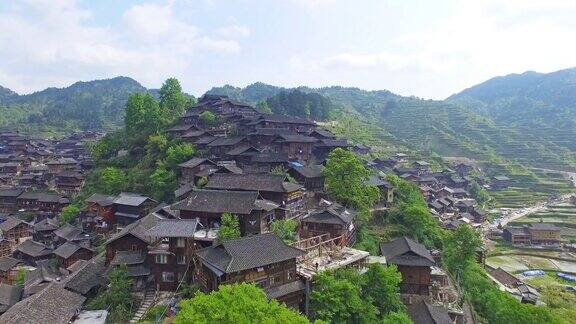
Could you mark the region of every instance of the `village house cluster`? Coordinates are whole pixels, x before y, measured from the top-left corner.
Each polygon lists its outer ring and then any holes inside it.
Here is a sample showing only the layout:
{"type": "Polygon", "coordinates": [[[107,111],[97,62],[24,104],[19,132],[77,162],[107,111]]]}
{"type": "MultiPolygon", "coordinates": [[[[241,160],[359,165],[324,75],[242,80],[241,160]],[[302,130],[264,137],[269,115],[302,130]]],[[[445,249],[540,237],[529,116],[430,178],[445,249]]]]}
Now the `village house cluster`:
{"type": "MultiPolygon", "coordinates": [[[[346,267],[362,270],[370,263],[396,264],[402,275],[401,293],[413,318],[455,322],[462,321],[463,311],[454,306],[458,298],[441,266],[439,254],[404,236],[381,245],[381,256],[370,256],[368,252],[352,248],[356,240],[356,211],[339,204],[329,197],[324,190],[323,165],[333,148],[347,148],[364,155],[370,151],[366,146],[353,146],[307,119],[261,113],[252,106],[234,101],[224,96],[205,95],[181,117],[177,124],[166,131],[169,135],[193,144],[199,152],[198,156],[181,164],[181,185],[174,193],[177,202],[169,205],[136,193],[123,192],[116,196],[94,194],[87,199],[77,226],[59,224],[57,214],[68,202],[67,194],[79,190],[69,183],[65,186],[46,182],[47,187],[58,193],[39,192],[36,187],[23,187],[13,182],[3,193],[1,205],[9,214],[33,210],[33,219],[26,221],[15,215],[9,216],[0,225],[2,232],[0,267],[0,322],[21,321],[66,322],[80,318],[78,313],[86,299],[94,296],[107,283],[107,276],[115,267],[124,266],[133,280],[132,289],[136,300],[142,301],[135,317],[140,318],[155,299],[173,294],[182,283],[195,284],[203,291],[212,291],[222,284],[242,282],[254,283],[265,291],[266,295],[308,314],[310,292],[314,287],[314,276],[321,271],[346,267]],[[286,243],[271,230],[274,220],[294,219],[298,224],[295,243],[286,243]],[[238,216],[241,238],[223,242],[218,237],[224,213],[238,216]],[[24,286],[15,285],[15,280],[22,268],[26,271],[24,286]],[[47,298],[58,299],[51,303],[41,303],[47,298]],[[96,252],[96,243],[100,243],[101,253],[96,252]]],[[[440,199],[448,204],[435,212],[441,221],[448,214],[471,223],[483,221],[483,215],[466,192],[465,175],[431,172],[426,162],[414,162],[414,168],[400,167],[408,158],[399,153],[393,160],[376,160],[368,164],[375,173],[368,183],[379,188],[382,197],[375,208],[385,208],[394,202],[394,189],[378,171],[393,172],[406,179],[418,182],[422,190],[426,189],[431,209],[440,199]]],[[[48,177],[75,172],[80,175],[89,165],[82,149],[74,144],[80,155],[57,156],[54,151],[37,163],[46,166],[48,177]],[[75,164],[60,163],[56,168],[51,162],[66,160],[75,164]]],[[[22,163],[11,178],[16,179],[27,167],[22,163]]]]}

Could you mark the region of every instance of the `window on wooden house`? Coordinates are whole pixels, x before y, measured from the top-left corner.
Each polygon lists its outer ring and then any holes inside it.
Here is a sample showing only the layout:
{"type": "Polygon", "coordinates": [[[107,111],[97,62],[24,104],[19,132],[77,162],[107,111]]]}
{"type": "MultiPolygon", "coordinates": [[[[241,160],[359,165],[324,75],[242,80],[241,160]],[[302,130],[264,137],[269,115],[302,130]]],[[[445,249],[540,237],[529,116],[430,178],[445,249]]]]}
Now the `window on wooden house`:
{"type": "Polygon", "coordinates": [[[163,254],[157,254],[155,259],[157,264],[166,264],[168,262],[167,257],[167,255],[163,254]]]}
{"type": "Polygon", "coordinates": [[[181,265],[186,263],[186,259],[185,255],[179,254],[177,256],[177,264],[180,264],[181,265]]]}
{"type": "Polygon", "coordinates": [[[173,282],[174,280],[174,273],[172,272],[162,272],[162,281],[165,282],[173,282]]]}
{"type": "Polygon", "coordinates": [[[179,237],[178,239],[177,237],[176,246],[179,247],[185,247],[185,238],[179,237]]]}

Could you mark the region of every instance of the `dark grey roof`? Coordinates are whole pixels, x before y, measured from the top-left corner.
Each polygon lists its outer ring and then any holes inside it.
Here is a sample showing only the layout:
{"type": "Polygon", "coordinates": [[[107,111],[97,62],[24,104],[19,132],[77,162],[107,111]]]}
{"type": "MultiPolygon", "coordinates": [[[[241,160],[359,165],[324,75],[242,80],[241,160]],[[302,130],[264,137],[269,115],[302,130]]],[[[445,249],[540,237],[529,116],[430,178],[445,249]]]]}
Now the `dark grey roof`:
{"type": "Polygon", "coordinates": [[[560,231],[560,228],[555,225],[556,224],[546,223],[534,223],[530,225],[532,229],[537,230],[556,231],[560,231]]]}
{"type": "Polygon", "coordinates": [[[305,254],[305,252],[285,244],[275,233],[267,233],[238,239],[221,243],[215,246],[209,247],[196,252],[201,261],[218,270],[225,273],[231,273],[261,267],[299,257],[305,254]]]}
{"type": "Polygon", "coordinates": [[[446,309],[440,306],[436,306],[422,300],[421,302],[407,306],[407,310],[413,322],[419,324],[446,324],[453,323],[446,309]]]}
{"type": "Polygon", "coordinates": [[[285,176],[268,174],[214,174],[209,180],[205,187],[209,189],[232,190],[261,191],[282,193],[297,190],[301,188],[299,185],[290,187],[290,191],[285,184],[285,176]]]}
{"type": "Polygon", "coordinates": [[[87,294],[90,290],[103,284],[103,274],[106,268],[105,263],[105,258],[102,256],[98,256],[85,262],[80,268],[72,273],[65,281],[65,287],[68,289],[81,294],[87,294]]]}
{"type": "Polygon", "coordinates": [[[208,145],[209,147],[226,146],[231,146],[236,145],[246,138],[244,137],[218,137],[213,141],[211,141],[208,145]]]}
{"type": "Polygon", "coordinates": [[[150,198],[136,193],[132,193],[122,192],[114,201],[115,204],[131,206],[139,206],[145,202],[148,201],[153,201],[150,198]]]}
{"type": "Polygon", "coordinates": [[[163,218],[159,215],[155,213],[150,213],[144,217],[130,224],[125,227],[118,233],[107,240],[104,244],[108,244],[121,238],[127,235],[132,235],[137,238],[147,243],[152,243],[152,238],[148,235],[148,230],[155,225],[157,221],[163,218]]]}
{"type": "Polygon", "coordinates": [[[174,191],[175,198],[177,199],[183,196],[193,190],[196,187],[192,184],[188,183],[186,183],[174,191]]]}
{"type": "Polygon", "coordinates": [[[199,145],[208,144],[212,142],[212,141],[216,140],[217,137],[213,136],[209,135],[211,136],[205,136],[200,138],[193,143],[199,145]]]}
{"type": "Polygon", "coordinates": [[[392,186],[385,180],[384,180],[377,176],[371,176],[368,181],[368,185],[379,187],[382,186],[386,188],[392,188],[392,186]]]}
{"type": "Polygon", "coordinates": [[[310,212],[301,220],[307,222],[319,223],[332,224],[350,224],[356,214],[356,212],[347,209],[341,205],[333,202],[330,206],[321,207],[310,212]]]}
{"type": "Polygon", "coordinates": [[[53,217],[55,218],[46,218],[38,222],[33,225],[34,231],[38,232],[45,231],[53,231],[59,228],[60,227],[59,222],[57,217],[53,217]]]}
{"type": "Polygon", "coordinates": [[[308,165],[310,166],[297,167],[293,167],[292,170],[306,178],[313,178],[322,177],[322,173],[324,169],[324,166],[320,165],[308,165]]]}
{"type": "Polygon", "coordinates": [[[289,161],[289,159],[287,155],[283,153],[265,152],[260,153],[256,154],[252,157],[252,161],[258,163],[285,163],[289,161]]]}
{"type": "Polygon", "coordinates": [[[334,134],[327,130],[326,129],[318,128],[310,133],[310,136],[312,136],[315,134],[320,135],[320,137],[327,138],[334,138],[335,136],[334,134]]]}
{"type": "Polygon", "coordinates": [[[140,251],[117,251],[114,256],[114,257],[110,263],[112,265],[127,265],[142,264],[145,260],[145,255],[140,251]]]}
{"type": "Polygon", "coordinates": [[[188,198],[178,203],[174,207],[174,209],[200,212],[217,213],[248,214],[254,209],[254,203],[258,197],[258,193],[253,191],[236,191],[214,190],[193,190],[188,198]]]}
{"type": "Polygon", "coordinates": [[[3,256],[5,257],[0,257],[0,271],[2,271],[6,272],[12,269],[18,265],[22,263],[22,261],[11,257],[9,256],[3,256]]]}
{"type": "Polygon", "coordinates": [[[95,193],[89,197],[85,200],[86,202],[95,203],[101,206],[108,206],[112,205],[116,197],[95,193]]]}
{"type": "Polygon", "coordinates": [[[11,189],[0,189],[0,197],[17,197],[22,194],[24,190],[22,189],[18,189],[15,188],[11,189]]]}
{"type": "Polygon", "coordinates": [[[198,219],[164,219],[157,222],[149,231],[151,236],[160,237],[194,237],[198,224],[198,219]]]}
{"type": "Polygon", "coordinates": [[[226,153],[226,154],[231,156],[235,156],[243,154],[245,155],[248,154],[255,154],[260,152],[260,151],[252,146],[248,145],[242,145],[238,147],[236,147],[234,148],[226,153]]]}
{"type": "Polygon", "coordinates": [[[79,228],[69,224],[65,224],[62,226],[54,231],[54,235],[63,239],[71,241],[77,239],[83,232],[83,230],[79,228]]]}
{"type": "Polygon", "coordinates": [[[130,277],[137,277],[146,276],[150,274],[150,269],[143,265],[135,265],[137,266],[133,266],[127,267],[127,271],[130,277]]]}
{"type": "Polygon", "coordinates": [[[5,222],[0,223],[0,230],[4,232],[9,231],[21,224],[25,222],[17,218],[10,216],[4,221],[5,222]]]}
{"type": "Polygon", "coordinates": [[[434,260],[429,251],[425,246],[406,237],[400,237],[390,242],[381,244],[380,246],[381,254],[386,257],[386,262],[390,264],[413,266],[432,266],[435,264],[434,260]]]}
{"type": "Polygon", "coordinates": [[[282,285],[271,287],[266,288],[265,291],[267,298],[271,299],[272,298],[278,298],[296,292],[304,290],[306,287],[305,283],[301,280],[297,280],[282,285]]]}
{"type": "Polygon", "coordinates": [[[530,235],[530,234],[527,227],[521,226],[509,226],[503,230],[509,232],[513,235],[530,235]]]}
{"type": "Polygon", "coordinates": [[[3,283],[0,283],[0,308],[5,308],[4,312],[5,311],[20,300],[22,296],[22,287],[15,285],[14,286],[3,283]]]}
{"type": "Polygon", "coordinates": [[[315,143],[319,140],[318,139],[308,136],[298,134],[294,135],[286,135],[282,134],[284,135],[279,135],[276,140],[276,141],[280,142],[291,143],[315,143]]]}
{"type": "Polygon", "coordinates": [[[252,136],[273,136],[285,134],[286,135],[291,134],[295,134],[297,133],[289,129],[281,128],[255,128],[255,131],[247,135],[252,136]]]}
{"type": "Polygon", "coordinates": [[[54,249],[54,254],[63,258],[66,259],[70,257],[79,250],[82,249],[88,249],[77,244],[70,242],[65,242],[65,243],[61,245],[55,250],[54,249]]]}
{"type": "Polygon", "coordinates": [[[52,253],[53,251],[45,245],[43,244],[29,239],[23,242],[17,247],[17,251],[33,257],[38,257],[48,255],[52,253]]]}
{"type": "Polygon", "coordinates": [[[42,324],[46,323],[57,324],[67,324],[76,313],[80,309],[86,298],[79,294],[66,290],[60,283],[51,283],[37,293],[17,303],[5,313],[0,316],[0,323],[21,324],[42,324]]]}
{"type": "Polygon", "coordinates": [[[314,122],[307,119],[294,117],[285,115],[271,114],[262,114],[253,122],[249,124],[251,125],[255,125],[263,121],[277,123],[287,123],[312,125],[316,125],[315,124],[314,122]]]}
{"type": "Polygon", "coordinates": [[[314,145],[317,147],[330,147],[334,148],[339,147],[348,147],[350,146],[347,140],[345,139],[321,139],[314,145]]]}
{"type": "Polygon", "coordinates": [[[193,168],[201,164],[206,163],[213,165],[215,165],[217,164],[208,159],[204,158],[198,158],[196,157],[178,165],[183,168],[193,168]]]}
{"type": "Polygon", "coordinates": [[[78,163],[75,159],[71,158],[60,158],[58,159],[49,161],[45,164],[50,165],[54,165],[71,164],[76,164],[78,163]]]}

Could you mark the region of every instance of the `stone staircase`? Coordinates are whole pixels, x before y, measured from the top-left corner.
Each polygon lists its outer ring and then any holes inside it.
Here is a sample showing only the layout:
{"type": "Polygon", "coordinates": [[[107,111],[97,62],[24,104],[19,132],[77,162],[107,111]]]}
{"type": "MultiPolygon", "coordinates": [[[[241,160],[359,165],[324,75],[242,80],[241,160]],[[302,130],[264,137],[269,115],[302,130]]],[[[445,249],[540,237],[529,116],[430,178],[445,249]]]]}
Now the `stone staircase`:
{"type": "Polygon", "coordinates": [[[146,313],[153,304],[155,300],[156,296],[156,292],[155,285],[153,284],[149,284],[147,288],[146,287],[145,295],[141,304],[134,316],[130,321],[129,323],[137,323],[146,313]]]}

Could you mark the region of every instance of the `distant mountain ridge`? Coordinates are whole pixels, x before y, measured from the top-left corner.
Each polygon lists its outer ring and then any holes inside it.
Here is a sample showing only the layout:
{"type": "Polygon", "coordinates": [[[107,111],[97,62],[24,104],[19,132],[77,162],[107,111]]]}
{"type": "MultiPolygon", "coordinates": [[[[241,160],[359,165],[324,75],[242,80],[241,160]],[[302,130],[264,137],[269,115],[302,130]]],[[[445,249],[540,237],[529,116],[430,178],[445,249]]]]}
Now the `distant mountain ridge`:
{"type": "MultiPolygon", "coordinates": [[[[305,115],[309,103],[314,103],[324,111],[330,110],[329,117],[349,116],[377,126],[400,144],[444,156],[465,156],[485,161],[512,161],[527,166],[567,170],[574,170],[576,163],[576,69],[568,69],[550,73],[527,72],[494,78],[465,90],[444,100],[426,100],[413,97],[403,97],[386,90],[368,91],[356,88],[335,86],[318,88],[302,87],[286,88],[258,82],[243,88],[230,86],[214,87],[206,93],[227,95],[233,99],[257,105],[269,100],[275,111],[305,115]],[[325,99],[306,95],[286,96],[295,90],[308,94],[322,95],[325,99]],[[292,103],[295,107],[283,107],[292,103]]],[[[122,126],[124,106],[129,94],[136,92],[148,92],[158,96],[158,90],[148,89],[129,77],[117,77],[112,79],[78,82],[66,88],[49,88],[29,95],[19,95],[7,88],[0,88],[0,127],[25,127],[35,130],[56,130],[62,132],[80,129],[110,130],[122,126]]]]}
{"type": "Polygon", "coordinates": [[[422,150],[446,156],[465,156],[487,161],[512,161],[528,166],[553,169],[572,170],[576,167],[576,69],[568,69],[546,74],[534,72],[529,72],[494,78],[443,100],[426,100],[413,97],[403,97],[386,90],[368,91],[350,87],[298,88],[283,88],[260,83],[256,83],[243,88],[228,86],[212,88],[208,93],[228,95],[238,100],[256,103],[283,91],[297,90],[317,93],[326,97],[343,112],[377,124],[403,144],[422,150]]]}
{"type": "Polygon", "coordinates": [[[115,77],[115,78],[82,82],[77,82],[67,87],[61,88],[51,88],[25,95],[20,95],[6,88],[0,88],[0,126],[9,127],[27,127],[33,130],[61,132],[84,129],[99,130],[114,129],[121,125],[123,120],[124,106],[129,94],[137,92],[150,92],[154,94],[157,90],[149,90],[136,81],[128,77],[115,77]]]}

